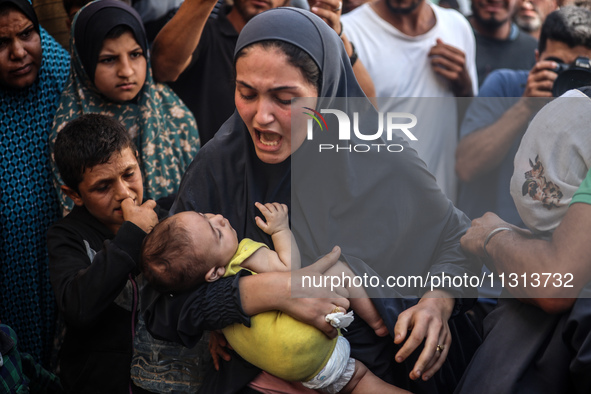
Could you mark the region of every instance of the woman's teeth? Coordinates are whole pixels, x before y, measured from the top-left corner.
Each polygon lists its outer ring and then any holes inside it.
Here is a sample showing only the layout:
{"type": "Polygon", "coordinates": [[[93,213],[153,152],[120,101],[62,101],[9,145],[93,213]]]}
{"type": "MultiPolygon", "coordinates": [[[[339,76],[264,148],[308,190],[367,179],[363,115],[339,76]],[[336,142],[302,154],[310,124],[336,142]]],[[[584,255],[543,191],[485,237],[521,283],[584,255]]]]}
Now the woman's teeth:
{"type": "Polygon", "coordinates": [[[260,141],[265,145],[270,146],[274,146],[278,144],[280,136],[272,133],[260,133],[260,141]]]}

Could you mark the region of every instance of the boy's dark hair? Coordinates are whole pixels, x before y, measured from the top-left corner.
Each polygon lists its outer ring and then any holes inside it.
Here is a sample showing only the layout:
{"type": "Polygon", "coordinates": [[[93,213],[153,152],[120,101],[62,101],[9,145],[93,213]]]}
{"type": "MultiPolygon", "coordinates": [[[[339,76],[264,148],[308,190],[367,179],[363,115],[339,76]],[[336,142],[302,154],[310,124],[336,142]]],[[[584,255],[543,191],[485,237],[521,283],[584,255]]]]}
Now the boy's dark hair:
{"type": "Polygon", "coordinates": [[[82,182],[84,173],[87,168],[91,168],[97,165],[107,163],[113,154],[129,148],[135,153],[137,150],[128,132],[122,124],[109,116],[98,114],[85,114],[69,122],[65,126],[58,134],[54,148],[54,158],[62,179],[66,186],[78,192],[78,186],[82,182]]]}
{"type": "Polygon", "coordinates": [[[92,1],[93,0],[63,0],[63,5],[64,9],[69,16],[72,7],[77,7],[81,8],[92,1]]]}
{"type": "Polygon", "coordinates": [[[591,49],[591,11],[585,8],[570,5],[562,7],[548,15],[542,26],[538,46],[538,50],[541,55],[546,48],[548,38],[549,39],[567,44],[571,48],[581,45],[591,49]]]}
{"type": "Polygon", "coordinates": [[[152,286],[156,290],[162,293],[173,292],[179,293],[192,289],[205,282],[205,275],[209,269],[203,259],[195,253],[195,246],[187,229],[172,216],[157,224],[143,241],[141,260],[141,270],[145,278],[152,286]]]}

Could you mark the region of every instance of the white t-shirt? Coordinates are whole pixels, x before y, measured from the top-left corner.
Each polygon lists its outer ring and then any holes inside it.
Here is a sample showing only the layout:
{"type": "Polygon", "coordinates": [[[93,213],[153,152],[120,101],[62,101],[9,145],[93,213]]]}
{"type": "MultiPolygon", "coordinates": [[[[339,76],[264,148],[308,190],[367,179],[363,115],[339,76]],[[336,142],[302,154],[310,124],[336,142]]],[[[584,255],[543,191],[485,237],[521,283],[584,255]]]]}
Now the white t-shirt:
{"type": "MultiPolygon", "coordinates": [[[[466,57],[468,71],[471,76],[474,94],[477,95],[477,78],[475,60],[475,39],[468,21],[458,12],[427,3],[433,9],[436,19],[436,25],[424,34],[413,37],[404,34],[379,16],[368,3],[343,16],[342,20],[346,35],[355,46],[359,56],[374,82],[377,97],[396,98],[416,97],[433,98],[454,97],[448,81],[434,72],[428,56],[429,51],[436,43],[436,38],[463,51],[466,57]]],[[[437,179],[438,184],[450,199],[455,202],[456,193],[455,152],[458,137],[455,101],[438,99],[424,100],[409,100],[404,104],[399,100],[379,100],[380,112],[401,112],[401,104],[405,112],[410,112],[416,115],[418,120],[416,127],[411,130],[419,141],[409,141],[437,179]]]]}
{"type": "Polygon", "coordinates": [[[520,216],[529,229],[538,234],[552,233],[562,220],[575,193],[585,178],[591,166],[591,134],[588,127],[591,122],[591,99],[579,90],[575,89],[569,91],[544,106],[531,122],[524,135],[514,160],[514,171],[510,187],[512,196],[520,216]]]}

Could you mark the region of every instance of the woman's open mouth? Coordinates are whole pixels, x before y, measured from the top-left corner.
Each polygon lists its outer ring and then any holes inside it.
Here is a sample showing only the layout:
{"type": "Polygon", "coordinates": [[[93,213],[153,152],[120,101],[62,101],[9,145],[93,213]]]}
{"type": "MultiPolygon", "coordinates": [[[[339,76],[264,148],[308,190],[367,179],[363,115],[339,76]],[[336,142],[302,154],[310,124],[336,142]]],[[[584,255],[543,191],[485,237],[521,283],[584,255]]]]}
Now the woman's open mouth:
{"type": "Polygon", "coordinates": [[[270,148],[277,147],[281,141],[282,137],[278,134],[271,132],[262,132],[256,129],[256,133],[258,137],[259,142],[264,146],[270,148]]]}

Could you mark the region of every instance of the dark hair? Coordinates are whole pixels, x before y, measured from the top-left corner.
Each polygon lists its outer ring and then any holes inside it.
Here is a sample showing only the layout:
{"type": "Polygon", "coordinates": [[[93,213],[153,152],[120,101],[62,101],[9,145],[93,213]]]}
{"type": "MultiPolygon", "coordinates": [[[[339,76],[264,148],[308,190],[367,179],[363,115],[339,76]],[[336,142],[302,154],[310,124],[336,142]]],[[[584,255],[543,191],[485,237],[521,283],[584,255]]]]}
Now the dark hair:
{"type": "Polygon", "coordinates": [[[541,30],[538,46],[538,50],[540,54],[544,52],[548,39],[565,43],[571,48],[581,45],[591,49],[591,11],[585,8],[574,6],[565,6],[549,14],[543,24],[541,30]]]}
{"type": "Polygon", "coordinates": [[[122,124],[109,116],[98,114],[84,114],[66,124],[58,134],[54,148],[54,158],[65,185],[78,192],[78,187],[83,178],[84,171],[97,165],[107,163],[114,153],[122,151],[129,148],[136,153],[137,150],[128,132],[122,124]]]}
{"type": "Polygon", "coordinates": [[[69,16],[71,10],[73,7],[77,7],[81,8],[92,1],[93,0],[63,0],[63,5],[64,9],[69,16]]]}
{"type": "Polygon", "coordinates": [[[235,66],[238,59],[246,55],[249,50],[257,46],[267,49],[275,48],[280,50],[287,56],[289,63],[300,70],[307,82],[316,87],[319,94],[321,92],[322,80],[322,76],[319,67],[309,54],[300,48],[290,43],[279,40],[266,40],[253,43],[241,49],[235,56],[234,65],[235,66]]]}
{"type": "Polygon", "coordinates": [[[132,28],[130,26],[121,24],[123,25],[118,25],[112,28],[106,35],[104,39],[104,40],[109,39],[116,39],[123,35],[123,34],[128,32],[132,34],[133,35],[135,40],[139,43],[139,41],[135,35],[132,28]]]}
{"type": "Polygon", "coordinates": [[[195,246],[187,229],[179,222],[174,215],[156,225],[152,231],[145,238],[142,245],[141,270],[145,278],[152,286],[156,290],[162,293],[171,292],[183,292],[194,288],[205,281],[205,276],[210,267],[207,266],[206,261],[195,253],[195,246]]]}

